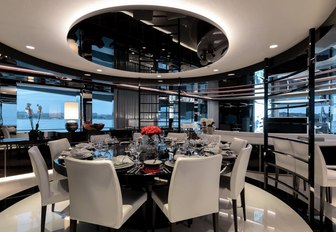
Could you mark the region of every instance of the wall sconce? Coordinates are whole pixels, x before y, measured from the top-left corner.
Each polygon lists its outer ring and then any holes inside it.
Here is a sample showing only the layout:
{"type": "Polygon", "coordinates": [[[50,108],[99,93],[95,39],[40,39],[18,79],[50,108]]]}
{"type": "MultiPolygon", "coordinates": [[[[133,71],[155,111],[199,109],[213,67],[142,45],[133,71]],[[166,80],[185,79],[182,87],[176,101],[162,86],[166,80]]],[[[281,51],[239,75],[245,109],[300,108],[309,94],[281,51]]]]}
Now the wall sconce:
{"type": "Polygon", "coordinates": [[[79,118],[79,106],[78,102],[65,102],[64,105],[64,119],[68,120],[67,121],[65,125],[66,129],[70,132],[73,132],[77,130],[78,129],[78,125],[77,121],[79,118]]]}

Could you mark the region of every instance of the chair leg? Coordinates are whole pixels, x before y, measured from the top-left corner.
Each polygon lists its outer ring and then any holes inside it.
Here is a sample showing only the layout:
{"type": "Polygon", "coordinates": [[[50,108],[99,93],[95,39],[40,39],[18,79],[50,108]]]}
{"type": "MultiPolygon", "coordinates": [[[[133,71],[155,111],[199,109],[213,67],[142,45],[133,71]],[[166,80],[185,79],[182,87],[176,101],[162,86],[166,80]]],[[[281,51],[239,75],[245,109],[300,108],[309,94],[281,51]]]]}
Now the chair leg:
{"type": "Polygon", "coordinates": [[[245,195],[245,189],[243,188],[240,194],[242,207],[243,209],[243,216],[245,222],[246,220],[246,210],[245,195]]]}
{"type": "Polygon", "coordinates": [[[327,187],[326,190],[326,198],[328,203],[332,203],[332,191],[331,187],[327,187]]]}
{"type": "Polygon", "coordinates": [[[275,174],[275,188],[278,188],[278,184],[279,174],[279,168],[276,167],[275,174]]]}
{"type": "Polygon", "coordinates": [[[152,232],[156,231],[155,230],[155,226],[156,214],[156,204],[153,200],[152,218],[152,232]]]}
{"type": "Polygon", "coordinates": [[[214,232],[218,232],[219,230],[219,213],[214,213],[212,214],[213,218],[213,228],[214,232]]]}
{"type": "Polygon", "coordinates": [[[144,230],[146,232],[147,230],[147,218],[146,214],[147,216],[146,209],[146,204],[143,204],[141,208],[142,208],[142,213],[144,224],[143,222],[144,230]]]}
{"type": "Polygon", "coordinates": [[[298,191],[299,187],[299,183],[300,181],[293,173],[293,186],[294,190],[293,191],[293,195],[294,199],[297,199],[298,195],[296,191],[298,191]]]}
{"type": "Polygon", "coordinates": [[[174,223],[170,223],[172,222],[168,223],[170,224],[170,232],[173,232],[174,223]]]}
{"type": "Polygon", "coordinates": [[[44,232],[45,231],[45,227],[46,213],[47,206],[42,206],[41,209],[41,232],[44,232]]]}
{"type": "Polygon", "coordinates": [[[70,220],[70,232],[76,232],[77,226],[77,220],[71,219],[70,220]]]}
{"type": "Polygon", "coordinates": [[[237,223],[238,225],[237,218],[237,200],[235,199],[232,200],[233,208],[234,224],[235,232],[239,231],[238,230],[238,226],[237,223]]]}
{"type": "Polygon", "coordinates": [[[321,186],[320,189],[320,221],[321,225],[323,224],[324,220],[323,221],[324,213],[324,202],[325,192],[326,188],[321,186]]]}
{"type": "Polygon", "coordinates": [[[52,212],[56,211],[55,210],[55,203],[53,203],[51,209],[52,212]]]}
{"type": "Polygon", "coordinates": [[[190,228],[191,227],[193,220],[194,219],[189,219],[187,220],[188,228],[190,228]]]}

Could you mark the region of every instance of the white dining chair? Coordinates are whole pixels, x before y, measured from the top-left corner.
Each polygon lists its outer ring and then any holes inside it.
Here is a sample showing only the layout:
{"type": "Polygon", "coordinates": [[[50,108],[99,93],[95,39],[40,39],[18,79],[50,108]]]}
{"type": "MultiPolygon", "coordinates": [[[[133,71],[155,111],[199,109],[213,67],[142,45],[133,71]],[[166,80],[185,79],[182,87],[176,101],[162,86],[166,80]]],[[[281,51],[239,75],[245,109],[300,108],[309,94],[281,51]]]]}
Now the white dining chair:
{"type": "Polygon", "coordinates": [[[179,133],[169,132],[166,137],[167,138],[176,142],[184,142],[188,140],[188,136],[187,133],[179,133]]]}
{"type": "Polygon", "coordinates": [[[147,195],[145,192],[125,188],[121,189],[117,174],[112,161],[110,160],[98,160],[94,161],[86,160],[80,160],[69,157],[65,159],[69,184],[70,200],[70,231],[76,231],[77,220],[98,225],[105,226],[111,228],[118,229],[147,201],[147,195]]]}
{"type": "MultiPolygon", "coordinates": [[[[314,176],[315,184],[319,186],[320,186],[320,223],[322,224],[324,220],[324,208],[325,202],[326,188],[335,187],[336,187],[336,171],[328,169],[327,168],[324,157],[322,153],[319,145],[315,144],[315,148],[314,171],[314,176]]],[[[329,198],[329,202],[331,201],[329,198]]],[[[331,196],[328,197],[331,198],[331,196]]]]}
{"type": "Polygon", "coordinates": [[[69,149],[70,147],[71,149],[71,145],[68,139],[66,138],[61,138],[63,139],[52,140],[54,141],[49,141],[48,144],[51,156],[52,165],[53,171],[53,180],[59,180],[68,178],[64,176],[55,171],[54,167],[54,163],[53,161],[59,156],[61,152],[69,149]]]}
{"type": "Polygon", "coordinates": [[[295,174],[295,159],[291,156],[295,156],[292,148],[291,141],[287,139],[273,138],[272,139],[274,148],[275,162],[276,167],[275,168],[275,185],[276,189],[278,187],[279,177],[279,169],[281,169],[289,173],[292,177],[293,186],[295,189],[296,183],[296,178],[294,174],[295,174]]]}
{"type": "Polygon", "coordinates": [[[242,148],[246,147],[247,143],[247,140],[242,139],[235,137],[234,137],[231,142],[230,146],[230,150],[234,152],[232,153],[239,154],[242,148]]]}
{"type": "Polygon", "coordinates": [[[52,204],[52,211],[54,211],[54,204],[58,202],[64,201],[69,199],[68,187],[67,180],[59,180],[49,181],[48,169],[44,159],[39,150],[37,146],[32,146],[28,151],[31,162],[41,197],[41,232],[45,232],[45,225],[46,213],[47,205],[52,204]]]}
{"type": "Polygon", "coordinates": [[[112,137],[108,134],[104,134],[100,135],[91,135],[90,138],[90,142],[95,143],[103,143],[107,140],[111,138],[112,137]]]}
{"type": "Polygon", "coordinates": [[[1,128],[4,138],[11,138],[11,136],[9,130],[7,126],[2,126],[1,128]]]}
{"type": "Polygon", "coordinates": [[[215,155],[213,156],[198,158],[178,158],[175,163],[170,183],[168,188],[163,188],[157,189],[152,192],[153,206],[153,222],[152,229],[154,232],[155,222],[156,206],[158,206],[168,219],[170,223],[171,231],[173,230],[173,223],[205,215],[212,214],[214,231],[218,231],[219,193],[219,180],[222,157],[221,155],[215,155]]]}
{"type": "Polygon", "coordinates": [[[294,175],[295,189],[298,190],[299,188],[299,184],[301,178],[303,181],[304,190],[306,190],[306,185],[308,181],[308,156],[309,158],[308,149],[308,143],[304,141],[291,141],[291,145],[293,152],[295,164],[295,177],[294,175]]]}
{"type": "Polygon", "coordinates": [[[245,178],[248,164],[252,148],[252,145],[249,144],[246,148],[242,148],[235,162],[230,176],[222,175],[220,177],[220,196],[221,198],[225,196],[232,200],[232,204],[234,219],[234,224],[235,232],[239,231],[238,230],[237,209],[237,200],[240,195],[243,212],[243,217],[246,222],[246,214],[245,191],[245,178]]]}

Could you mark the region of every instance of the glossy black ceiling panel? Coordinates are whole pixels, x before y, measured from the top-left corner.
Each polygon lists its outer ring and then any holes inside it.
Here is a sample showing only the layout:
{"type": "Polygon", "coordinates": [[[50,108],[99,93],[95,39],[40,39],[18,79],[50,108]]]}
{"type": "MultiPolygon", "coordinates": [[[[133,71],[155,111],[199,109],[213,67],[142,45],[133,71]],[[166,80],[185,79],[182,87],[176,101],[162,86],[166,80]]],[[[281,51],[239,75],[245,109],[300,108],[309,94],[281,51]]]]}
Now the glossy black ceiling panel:
{"type": "Polygon", "coordinates": [[[84,20],[75,25],[68,34],[68,38],[77,43],[78,49],[78,54],[89,61],[112,68],[127,71],[145,73],[158,73],[181,72],[197,68],[216,61],[224,54],[223,49],[215,55],[215,48],[222,47],[227,48],[228,44],[227,39],[223,33],[212,25],[199,19],[185,15],[163,11],[145,10],[134,10],[132,11],[107,13],[95,16],[84,20]],[[205,64],[203,62],[206,58],[206,54],[218,57],[209,61],[205,64]]]}

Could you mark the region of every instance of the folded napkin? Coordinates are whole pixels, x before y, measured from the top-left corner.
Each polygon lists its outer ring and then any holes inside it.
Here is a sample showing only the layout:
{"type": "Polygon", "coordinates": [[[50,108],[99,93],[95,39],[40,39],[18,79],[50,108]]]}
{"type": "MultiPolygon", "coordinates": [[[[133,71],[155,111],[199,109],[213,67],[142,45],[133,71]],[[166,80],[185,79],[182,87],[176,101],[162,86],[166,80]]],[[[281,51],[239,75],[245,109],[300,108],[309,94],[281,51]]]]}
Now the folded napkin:
{"type": "Polygon", "coordinates": [[[215,154],[219,154],[221,152],[221,148],[220,150],[218,143],[216,146],[208,146],[204,148],[204,152],[209,152],[215,154]]]}
{"type": "Polygon", "coordinates": [[[83,158],[92,156],[92,152],[91,151],[86,149],[87,148],[77,148],[70,151],[70,156],[77,158],[83,158]]]}
{"type": "Polygon", "coordinates": [[[90,143],[78,143],[80,144],[76,144],[75,147],[78,148],[93,149],[93,145],[90,143]]]}
{"type": "Polygon", "coordinates": [[[144,168],[143,171],[144,173],[149,174],[154,174],[162,171],[160,170],[162,169],[158,168],[154,169],[148,168],[144,168]]]}
{"type": "Polygon", "coordinates": [[[112,157],[113,164],[116,165],[120,165],[124,164],[133,163],[133,162],[128,156],[124,155],[118,155],[120,156],[112,157]]]}

